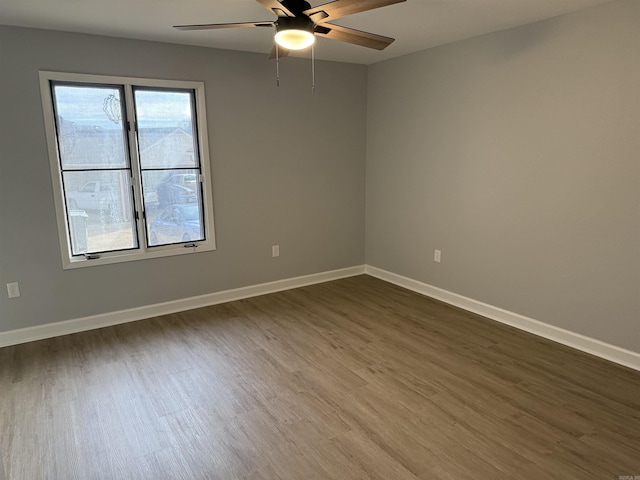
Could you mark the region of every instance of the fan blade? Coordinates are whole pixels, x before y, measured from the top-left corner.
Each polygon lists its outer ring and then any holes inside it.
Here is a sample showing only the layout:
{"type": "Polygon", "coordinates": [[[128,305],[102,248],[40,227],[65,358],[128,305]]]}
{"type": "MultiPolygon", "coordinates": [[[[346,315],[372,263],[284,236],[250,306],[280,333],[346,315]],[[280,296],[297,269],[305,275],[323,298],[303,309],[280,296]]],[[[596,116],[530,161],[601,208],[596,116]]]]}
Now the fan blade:
{"type": "Polygon", "coordinates": [[[307,10],[302,13],[307,15],[317,24],[319,24],[334,20],[349,15],[400,3],[407,0],[336,0],[307,10]]]}
{"type": "Polygon", "coordinates": [[[314,33],[322,37],[362,46],[379,50],[382,50],[392,43],[395,39],[353,29],[331,24],[316,25],[314,33]]]}
{"type": "Polygon", "coordinates": [[[268,10],[275,14],[279,17],[295,17],[295,15],[288,9],[278,0],[255,0],[268,10]]]}
{"type": "Polygon", "coordinates": [[[173,27],[179,30],[196,30],[219,29],[235,28],[258,27],[273,27],[274,22],[259,22],[237,23],[211,24],[189,25],[178,25],[173,27]]]}
{"type": "MultiPolygon", "coordinates": [[[[288,49],[278,46],[278,58],[282,58],[288,56],[290,52],[288,49]]],[[[268,59],[275,59],[276,57],[276,46],[274,43],[274,47],[273,47],[269,56],[268,59]]]]}

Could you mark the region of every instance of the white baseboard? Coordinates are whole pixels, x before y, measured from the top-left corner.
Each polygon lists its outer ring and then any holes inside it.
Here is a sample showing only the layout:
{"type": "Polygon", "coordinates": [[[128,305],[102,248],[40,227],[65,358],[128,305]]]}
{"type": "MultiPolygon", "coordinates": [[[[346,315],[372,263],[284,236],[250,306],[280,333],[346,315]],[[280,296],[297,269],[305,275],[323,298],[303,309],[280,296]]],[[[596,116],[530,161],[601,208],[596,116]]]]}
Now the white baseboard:
{"type": "Polygon", "coordinates": [[[457,294],[393,273],[368,265],[364,268],[366,274],[441,301],[488,318],[585,352],[622,365],[640,371],[640,354],[576,333],[557,327],[457,294]]]}
{"type": "Polygon", "coordinates": [[[7,346],[90,330],[213,305],[339,279],[367,273],[366,274],[508,325],[625,366],[640,371],[640,354],[523,316],[512,312],[393,273],[367,265],[353,267],[286,279],[183,299],[125,310],[9,331],[0,333],[0,348],[7,346]]]}
{"type": "Polygon", "coordinates": [[[347,268],[281,280],[219,292],[173,301],[108,313],[4,332],[0,332],[0,348],[7,346],[90,330],[149,318],[218,304],[276,292],[353,276],[365,273],[365,266],[357,266],[347,268]]]}

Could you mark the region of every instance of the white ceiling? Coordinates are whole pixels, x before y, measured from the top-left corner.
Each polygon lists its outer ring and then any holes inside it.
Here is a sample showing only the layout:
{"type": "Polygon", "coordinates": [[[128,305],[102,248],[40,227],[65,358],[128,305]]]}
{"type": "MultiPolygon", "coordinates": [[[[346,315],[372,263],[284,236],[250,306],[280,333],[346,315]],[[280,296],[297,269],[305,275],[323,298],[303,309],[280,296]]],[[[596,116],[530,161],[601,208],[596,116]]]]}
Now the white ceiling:
{"type": "MultiPolygon", "coordinates": [[[[253,0],[0,0],[0,24],[58,30],[247,51],[268,53],[271,49],[273,32],[267,28],[250,28],[200,31],[177,31],[171,27],[176,24],[241,22],[272,20],[277,18],[253,0]]],[[[395,42],[384,51],[378,51],[326,39],[319,39],[316,48],[316,57],[320,59],[365,64],[370,64],[442,44],[537,21],[610,1],[606,0],[408,0],[406,2],[342,18],[337,24],[396,38],[395,42]]],[[[322,5],[325,1],[309,1],[312,6],[322,5]]]]}

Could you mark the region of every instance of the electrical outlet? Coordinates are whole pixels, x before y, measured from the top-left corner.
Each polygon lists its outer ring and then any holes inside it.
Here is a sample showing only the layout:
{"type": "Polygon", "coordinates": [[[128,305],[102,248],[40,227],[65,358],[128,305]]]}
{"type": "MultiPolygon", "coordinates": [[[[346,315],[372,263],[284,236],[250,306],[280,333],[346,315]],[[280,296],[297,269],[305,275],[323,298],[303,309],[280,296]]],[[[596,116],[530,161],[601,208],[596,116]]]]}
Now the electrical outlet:
{"type": "Polygon", "coordinates": [[[279,245],[273,245],[272,248],[272,257],[279,257],[280,254],[279,249],[279,245]]]}
{"type": "Polygon", "coordinates": [[[20,297],[20,293],[19,286],[18,282],[14,282],[12,283],[8,283],[7,286],[8,298],[13,298],[20,297]]]}
{"type": "Polygon", "coordinates": [[[441,250],[436,249],[434,252],[434,261],[438,263],[442,262],[441,261],[441,250]]]}

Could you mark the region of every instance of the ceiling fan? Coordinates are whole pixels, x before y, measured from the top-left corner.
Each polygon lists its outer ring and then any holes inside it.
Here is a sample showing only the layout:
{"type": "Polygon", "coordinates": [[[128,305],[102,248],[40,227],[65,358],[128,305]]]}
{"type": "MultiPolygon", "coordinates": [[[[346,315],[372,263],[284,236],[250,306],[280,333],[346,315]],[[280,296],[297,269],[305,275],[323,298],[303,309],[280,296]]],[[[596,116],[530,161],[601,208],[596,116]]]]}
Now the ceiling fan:
{"type": "Polygon", "coordinates": [[[276,21],[269,21],[238,23],[183,25],[173,26],[179,30],[198,30],[255,27],[275,27],[275,43],[270,58],[286,56],[290,50],[300,50],[311,46],[315,40],[315,36],[323,37],[379,50],[382,50],[392,43],[395,39],[333,24],[328,22],[345,16],[370,10],[406,1],[407,0],[336,0],[313,8],[306,0],[255,0],[278,17],[276,21]],[[278,50],[278,46],[283,48],[278,50]]]}

